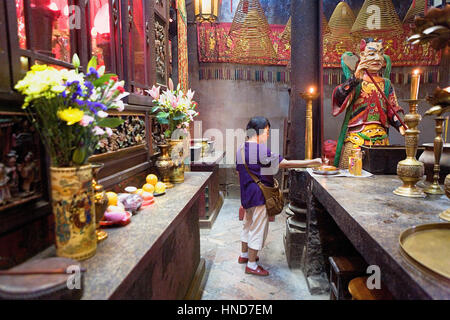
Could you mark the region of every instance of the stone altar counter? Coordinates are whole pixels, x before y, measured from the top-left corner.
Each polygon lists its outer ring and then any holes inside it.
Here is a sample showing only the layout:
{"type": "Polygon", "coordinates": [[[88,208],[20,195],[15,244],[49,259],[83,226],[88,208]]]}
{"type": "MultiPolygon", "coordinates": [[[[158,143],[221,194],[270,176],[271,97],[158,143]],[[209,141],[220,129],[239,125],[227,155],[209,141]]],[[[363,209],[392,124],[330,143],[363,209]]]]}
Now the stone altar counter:
{"type": "Polygon", "coordinates": [[[222,207],[225,198],[222,192],[220,191],[219,166],[224,162],[225,152],[214,151],[215,152],[206,157],[202,157],[197,161],[190,163],[190,170],[194,172],[211,172],[211,177],[208,183],[204,198],[204,205],[199,212],[199,220],[200,228],[204,228],[211,229],[222,207]]]}
{"type": "Polygon", "coordinates": [[[316,175],[310,177],[310,186],[312,194],[321,204],[332,217],[338,226],[364,258],[369,265],[378,265],[381,269],[381,277],[383,282],[397,299],[450,299],[450,284],[438,280],[433,276],[420,271],[401,255],[399,244],[399,236],[403,231],[415,225],[442,222],[437,215],[450,206],[450,201],[444,196],[435,196],[424,199],[417,199],[400,197],[393,194],[393,190],[402,184],[396,176],[375,176],[371,178],[321,177],[316,175]]]}
{"type": "MultiPolygon", "coordinates": [[[[198,200],[212,174],[208,172],[186,172],[185,177],[185,182],[176,186],[172,189],[168,189],[165,196],[155,198],[156,202],[153,206],[141,211],[131,218],[131,223],[123,228],[106,228],[109,237],[98,245],[96,256],[80,263],[88,270],[85,274],[83,299],[184,299],[200,265],[200,241],[198,215],[198,200]]],[[[55,256],[55,248],[53,246],[33,258],[43,258],[55,256]]]]}

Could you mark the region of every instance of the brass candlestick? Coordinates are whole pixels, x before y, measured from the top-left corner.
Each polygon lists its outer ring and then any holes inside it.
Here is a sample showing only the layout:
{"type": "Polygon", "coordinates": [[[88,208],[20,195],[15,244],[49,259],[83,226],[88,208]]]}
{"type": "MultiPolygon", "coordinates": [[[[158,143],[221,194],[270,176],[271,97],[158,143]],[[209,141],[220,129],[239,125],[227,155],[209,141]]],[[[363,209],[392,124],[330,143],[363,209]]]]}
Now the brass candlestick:
{"type": "Polygon", "coordinates": [[[319,93],[316,93],[314,88],[310,88],[307,93],[300,93],[301,97],[307,101],[306,110],[306,120],[305,141],[305,160],[313,160],[313,101],[319,97],[319,93]]]}
{"type": "Polygon", "coordinates": [[[103,218],[106,210],[108,206],[108,199],[105,191],[102,185],[98,184],[98,180],[97,176],[99,172],[104,166],[104,164],[98,163],[92,163],[93,177],[92,184],[94,191],[95,213],[97,242],[100,242],[106,239],[108,235],[106,231],[100,228],[100,222],[103,218]]]}
{"type": "Polygon", "coordinates": [[[405,116],[405,121],[408,127],[408,130],[406,130],[405,141],[407,158],[405,160],[398,162],[397,173],[404,185],[395,190],[394,194],[405,197],[422,198],[427,196],[421,189],[416,186],[417,182],[421,180],[424,174],[424,164],[416,159],[420,131],[418,130],[418,126],[422,118],[420,114],[417,111],[418,104],[420,100],[414,99],[404,101],[409,103],[410,109],[410,113],[405,116]]]}
{"type": "Polygon", "coordinates": [[[446,118],[440,116],[435,119],[436,123],[435,129],[436,131],[436,136],[434,140],[434,154],[435,158],[434,169],[433,183],[423,190],[428,194],[439,195],[443,195],[444,191],[439,184],[440,162],[441,157],[443,149],[443,138],[442,140],[443,124],[446,118]]]}

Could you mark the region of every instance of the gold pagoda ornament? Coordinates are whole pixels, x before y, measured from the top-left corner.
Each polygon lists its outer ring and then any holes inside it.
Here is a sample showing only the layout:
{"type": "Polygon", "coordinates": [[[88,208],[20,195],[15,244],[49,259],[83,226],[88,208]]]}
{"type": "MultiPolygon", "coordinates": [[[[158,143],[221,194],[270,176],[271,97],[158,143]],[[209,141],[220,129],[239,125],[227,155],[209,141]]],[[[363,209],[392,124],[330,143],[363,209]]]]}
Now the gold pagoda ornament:
{"type": "Polygon", "coordinates": [[[230,31],[230,36],[232,37],[234,44],[232,51],[232,57],[234,61],[241,63],[247,63],[256,61],[276,63],[277,57],[270,35],[271,33],[267,19],[261,6],[258,0],[241,0],[235,14],[230,31]]]}
{"type": "Polygon", "coordinates": [[[350,33],[356,19],[356,17],[349,5],[345,2],[340,2],[336,7],[331,17],[328,25],[330,32],[329,38],[333,40],[342,40],[351,39],[350,33]]]}
{"type": "Polygon", "coordinates": [[[290,17],[283,32],[280,37],[283,40],[290,43],[291,41],[291,17],[290,17]]]}
{"type": "Polygon", "coordinates": [[[423,17],[425,13],[426,7],[426,0],[413,0],[413,1],[403,21],[404,24],[413,24],[414,22],[415,16],[419,16],[423,17]]]}
{"type": "Polygon", "coordinates": [[[322,31],[323,35],[326,35],[331,33],[331,31],[327,20],[324,14],[322,14],[322,31]]]}
{"type": "Polygon", "coordinates": [[[404,32],[402,24],[391,0],[366,0],[361,9],[351,30],[351,34],[356,37],[361,38],[368,37],[379,38],[381,32],[383,32],[383,37],[394,35],[400,35],[404,32]]]}

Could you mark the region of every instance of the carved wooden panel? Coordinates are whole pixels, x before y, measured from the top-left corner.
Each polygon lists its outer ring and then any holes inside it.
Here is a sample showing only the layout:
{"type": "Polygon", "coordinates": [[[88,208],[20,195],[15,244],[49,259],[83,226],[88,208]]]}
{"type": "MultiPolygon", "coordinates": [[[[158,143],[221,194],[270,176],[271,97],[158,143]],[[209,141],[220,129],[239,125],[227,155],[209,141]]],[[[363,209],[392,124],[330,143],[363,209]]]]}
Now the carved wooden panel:
{"type": "Polygon", "coordinates": [[[26,116],[18,113],[0,113],[0,139],[1,143],[0,154],[0,212],[24,203],[41,198],[43,195],[43,179],[41,160],[41,146],[39,140],[39,135],[31,125],[26,116]]]}
{"type": "Polygon", "coordinates": [[[101,140],[95,153],[96,156],[108,153],[115,152],[134,147],[135,148],[139,146],[146,146],[147,142],[146,141],[147,131],[146,127],[145,114],[129,114],[121,116],[124,121],[124,123],[116,128],[112,128],[113,134],[109,137],[101,140]]]}
{"type": "Polygon", "coordinates": [[[169,1],[167,0],[155,0],[155,10],[161,17],[162,18],[167,21],[168,19],[168,11],[169,1]]]}
{"type": "Polygon", "coordinates": [[[155,22],[155,43],[156,57],[155,55],[156,61],[156,79],[157,83],[162,85],[166,85],[167,81],[167,64],[166,66],[167,58],[167,51],[168,43],[166,27],[164,23],[160,18],[156,17],[155,22]]]}

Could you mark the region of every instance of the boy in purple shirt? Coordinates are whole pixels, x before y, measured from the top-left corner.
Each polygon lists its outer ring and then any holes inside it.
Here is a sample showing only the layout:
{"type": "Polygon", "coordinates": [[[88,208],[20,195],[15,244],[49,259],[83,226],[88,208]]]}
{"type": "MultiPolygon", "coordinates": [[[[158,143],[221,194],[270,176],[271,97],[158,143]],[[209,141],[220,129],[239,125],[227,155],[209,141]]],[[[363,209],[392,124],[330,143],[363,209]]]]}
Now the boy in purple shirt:
{"type": "Polygon", "coordinates": [[[254,117],[249,122],[247,126],[247,140],[244,145],[238,148],[236,158],[236,169],[239,175],[241,196],[241,204],[246,211],[244,220],[244,224],[241,236],[242,246],[242,252],[238,260],[239,263],[248,263],[244,272],[261,276],[266,276],[270,273],[256,263],[259,259],[256,254],[263,248],[267,236],[269,223],[268,216],[266,212],[265,199],[261,190],[248,173],[242,160],[243,146],[245,150],[245,161],[250,172],[257,176],[266,186],[274,186],[273,174],[274,176],[279,168],[292,168],[305,167],[309,165],[322,164],[321,159],[308,160],[302,161],[297,160],[289,161],[284,159],[279,155],[273,154],[266,144],[269,136],[270,128],[270,122],[265,117],[254,117]]]}

